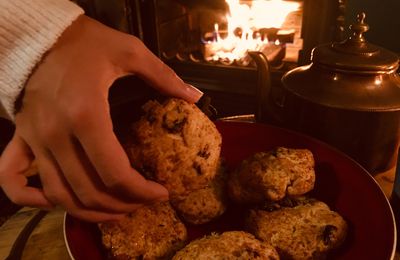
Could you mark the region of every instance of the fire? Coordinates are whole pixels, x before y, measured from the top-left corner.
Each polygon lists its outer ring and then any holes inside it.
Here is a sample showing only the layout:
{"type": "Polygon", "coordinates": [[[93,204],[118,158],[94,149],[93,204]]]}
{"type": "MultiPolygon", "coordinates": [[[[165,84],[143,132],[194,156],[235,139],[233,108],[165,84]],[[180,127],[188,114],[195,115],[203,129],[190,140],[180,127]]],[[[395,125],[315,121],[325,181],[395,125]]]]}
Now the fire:
{"type": "Polygon", "coordinates": [[[213,39],[206,42],[204,55],[206,60],[211,61],[219,61],[230,64],[236,61],[241,64],[247,65],[249,62],[247,51],[261,51],[267,44],[280,44],[279,41],[271,42],[263,35],[258,30],[265,28],[280,28],[285,20],[286,16],[290,13],[299,9],[300,4],[296,2],[291,2],[280,0],[260,0],[248,1],[232,0],[225,0],[229,7],[229,13],[226,17],[227,23],[227,29],[224,33],[226,37],[221,37],[218,23],[214,27],[213,39]]]}

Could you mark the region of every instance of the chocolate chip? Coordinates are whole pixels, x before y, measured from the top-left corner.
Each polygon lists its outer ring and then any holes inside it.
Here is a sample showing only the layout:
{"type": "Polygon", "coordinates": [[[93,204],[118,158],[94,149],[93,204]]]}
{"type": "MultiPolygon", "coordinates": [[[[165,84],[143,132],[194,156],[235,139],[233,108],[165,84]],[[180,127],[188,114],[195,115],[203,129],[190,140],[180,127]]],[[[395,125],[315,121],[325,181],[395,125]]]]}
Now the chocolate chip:
{"type": "Polygon", "coordinates": [[[146,120],[151,124],[155,122],[156,120],[156,116],[152,113],[151,112],[146,115],[146,120]]]}
{"type": "Polygon", "coordinates": [[[334,233],[337,231],[337,227],[332,225],[326,225],[323,232],[323,241],[325,245],[329,245],[332,241],[333,242],[334,237],[334,233]]]}
{"type": "Polygon", "coordinates": [[[166,129],[167,129],[168,132],[173,133],[177,133],[181,132],[183,127],[188,119],[186,117],[178,118],[177,118],[173,120],[168,120],[167,115],[164,115],[163,120],[162,127],[166,129]]]}
{"type": "Polygon", "coordinates": [[[233,251],[232,253],[234,257],[239,258],[241,256],[241,252],[237,250],[233,251]]]}
{"type": "Polygon", "coordinates": [[[255,250],[251,248],[246,248],[245,250],[249,257],[250,256],[252,257],[250,258],[255,258],[260,257],[259,251],[258,253],[256,250],[255,250]]]}
{"type": "Polygon", "coordinates": [[[207,145],[197,153],[197,155],[203,158],[208,159],[210,155],[209,148],[209,146],[207,145]]]}
{"type": "Polygon", "coordinates": [[[270,212],[272,212],[276,210],[280,209],[280,205],[276,203],[272,203],[273,202],[269,203],[265,203],[263,207],[261,208],[264,210],[270,212]]]}
{"type": "Polygon", "coordinates": [[[296,207],[298,204],[296,200],[294,199],[288,198],[290,197],[286,197],[280,201],[279,200],[279,204],[283,207],[286,207],[291,208],[296,207]]]}

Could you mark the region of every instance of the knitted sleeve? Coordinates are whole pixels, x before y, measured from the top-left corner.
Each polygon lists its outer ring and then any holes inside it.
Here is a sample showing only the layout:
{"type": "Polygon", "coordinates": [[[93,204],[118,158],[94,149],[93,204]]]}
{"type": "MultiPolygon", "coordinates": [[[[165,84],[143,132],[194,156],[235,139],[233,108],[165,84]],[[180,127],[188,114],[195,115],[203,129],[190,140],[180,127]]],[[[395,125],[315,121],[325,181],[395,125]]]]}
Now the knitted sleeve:
{"type": "Polygon", "coordinates": [[[0,0],[0,102],[8,117],[13,120],[14,118],[14,104],[25,83],[36,64],[40,61],[44,53],[51,48],[61,34],[83,11],[80,7],[68,0],[0,0]]]}

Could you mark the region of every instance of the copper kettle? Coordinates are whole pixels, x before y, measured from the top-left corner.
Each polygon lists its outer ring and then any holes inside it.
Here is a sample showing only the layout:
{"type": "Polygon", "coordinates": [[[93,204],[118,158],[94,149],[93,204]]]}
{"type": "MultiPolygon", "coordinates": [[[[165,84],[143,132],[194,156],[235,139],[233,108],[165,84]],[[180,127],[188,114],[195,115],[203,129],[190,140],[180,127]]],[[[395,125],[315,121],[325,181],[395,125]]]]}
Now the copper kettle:
{"type": "Polygon", "coordinates": [[[255,52],[249,53],[257,64],[259,75],[257,96],[259,105],[256,114],[257,121],[270,122],[272,118],[281,125],[313,136],[334,146],[346,153],[357,161],[371,173],[375,174],[389,169],[394,166],[400,142],[400,77],[397,73],[399,65],[399,59],[397,55],[389,51],[367,42],[363,35],[369,28],[365,21],[365,13],[357,15],[357,22],[349,27],[353,32],[349,38],[342,42],[331,43],[318,46],[313,50],[311,64],[293,69],[285,74],[282,79],[282,85],[279,93],[271,87],[269,77],[269,63],[262,53],[255,52]]]}

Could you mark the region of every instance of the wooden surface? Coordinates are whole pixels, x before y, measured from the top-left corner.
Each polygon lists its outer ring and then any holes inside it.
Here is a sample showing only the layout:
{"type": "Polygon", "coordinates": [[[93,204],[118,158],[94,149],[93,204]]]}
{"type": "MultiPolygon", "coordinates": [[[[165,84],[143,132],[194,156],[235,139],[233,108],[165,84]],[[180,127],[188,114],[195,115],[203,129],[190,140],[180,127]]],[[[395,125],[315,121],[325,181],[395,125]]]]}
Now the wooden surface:
{"type": "MultiPolygon", "coordinates": [[[[63,231],[63,220],[64,212],[63,210],[57,209],[47,214],[39,223],[29,238],[22,255],[22,259],[37,260],[35,259],[52,260],[66,260],[70,259],[64,242],[63,231]]],[[[27,208],[23,208],[3,225],[0,228],[0,259],[5,259],[9,254],[13,244],[18,235],[23,228],[34,215],[40,211],[37,209],[27,208]]]]}
{"type": "MultiPolygon", "coordinates": [[[[60,260],[65,260],[70,259],[64,242],[63,231],[63,221],[64,211],[57,209],[47,214],[35,228],[28,241],[23,252],[22,259],[26,260],[47,259],[51,260],[55,259],[60,260]]],[[[0,259],[5,259],[9,254],[13,244],[19,233],[28,222],[39,210],[30,208],[23,208],[3,225],[0,228],[0,259]]],[[[394,169],[375,176],[375,177],[378,182],[387,196],[389,196],[392,189],[394,178],[394,169]]],[[[400,256],[396,255],[395,259],[400,260],[400,256]]]]}

